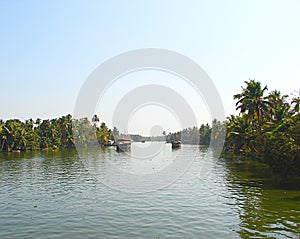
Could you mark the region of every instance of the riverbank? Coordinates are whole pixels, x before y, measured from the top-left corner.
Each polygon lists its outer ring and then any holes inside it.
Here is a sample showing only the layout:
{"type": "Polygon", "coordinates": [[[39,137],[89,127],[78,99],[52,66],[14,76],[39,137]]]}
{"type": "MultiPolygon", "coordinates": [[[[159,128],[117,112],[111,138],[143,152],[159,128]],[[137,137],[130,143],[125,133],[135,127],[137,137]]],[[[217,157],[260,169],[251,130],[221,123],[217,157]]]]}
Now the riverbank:
{"type": "MultiPolygon", "coordinates": [[[[233,95],[236,102],[236,110],[239,111],[239,115],[230,115],[224,123],[214,119],[211,125],[207,124],[203,124],[199,127],[188,128],[178,132],[168,134],[164,131],[160,137],[161,139],[165,137],[167,142],[182,141],[183,144],[193,144],[210,145],[212,137],[214,142],[223,142],[223,133],[227,131],[225,141],[224,152],[247,157],[258,159],[269,165],[278,173],[285,176],[292,175],[300,175],[300,116],[299,112],[300,102],[300,96],[293,96],[283,95],[277,90],[267,92],[267,87],[262,87],[260,82],[253,80],[245,81],[245,86],[240,94],[233,95]]],[[[106,145],[110,141],[115,141],[115,137],[120,135],[117,127],[112,130],[107,127],[104,122],[100,124],[100,118],[96,115],[93,116],[91,122],[87,118],[75,119],[74,120],[70,114],[56,119],[48,119],[44,120],[38,119],[34,121],[30,119],[23,122],[17,119],[8,120],[6,121],[0,120],[0,151],[7,151],[16,152],[32,150],[57,149],[62,149],[75,148],[75,143],[81,147],[98,146],[106,145]]],[[[142,136],[133,135],[140,140],[146,140],[142,136]]]]}

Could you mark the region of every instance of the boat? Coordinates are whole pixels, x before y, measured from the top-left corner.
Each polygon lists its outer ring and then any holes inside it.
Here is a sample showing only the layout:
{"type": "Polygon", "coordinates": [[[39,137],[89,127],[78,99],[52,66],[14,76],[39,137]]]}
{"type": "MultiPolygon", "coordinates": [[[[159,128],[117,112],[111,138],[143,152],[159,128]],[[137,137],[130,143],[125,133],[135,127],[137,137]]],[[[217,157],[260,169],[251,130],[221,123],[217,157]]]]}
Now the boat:
{"type": "Polygon", "coordinates": [[[145,143],[145,140],[142,140],[141,143],[145,143]]]}
{"type": "Polygon", "coordinates": [[[11,150],[10,151],[10,152],[19,153],[22,151],[18,149],[13,149],[11,150]]]}
{"type": "Polygon", "coordinates": [[[129,139],[118,139],[116,142],[116,147],[117,151],[126,151],[130,150],[131,146],[131,140],[129,139]]]}
{"type": "Polygon", "coordinates": [[[177,140],[178,141],[172,141],[172,148],[175,149],[173,148],[177,148],[181,147],[181,141],[177,140]]]}
{"type": "Polygon", "coordinates": [[[113,146],[114,145],[114,141],[112,140],[108,140],[105,144],[104,142],[104,146],[113,146]]]}

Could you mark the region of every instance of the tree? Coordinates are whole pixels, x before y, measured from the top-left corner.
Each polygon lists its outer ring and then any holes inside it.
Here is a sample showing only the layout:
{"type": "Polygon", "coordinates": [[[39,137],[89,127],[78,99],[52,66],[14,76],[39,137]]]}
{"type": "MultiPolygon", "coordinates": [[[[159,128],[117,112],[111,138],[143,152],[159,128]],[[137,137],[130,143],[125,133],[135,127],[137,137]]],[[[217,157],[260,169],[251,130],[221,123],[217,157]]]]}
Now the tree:
{"type": "MultiPolygon", "coordinates": [[[[98,127],[91,124],[87,118],[83,118],[78,120],[73,120],[71,114],[50,120],[48,119],[42,120],[39,118],[34,122],[31,118],[22,123],[19,119],[7,120],[5,123],[2,119],[0,122],[0,150],[6,151],[17,150],[28,150],[54,148],[52,149],[61,148],[71,148],[75,146],[75,140],[85,146],[91,145],[96,146],[99,145],[94,143],[97,142],[97,137],[101,142],[105,143],[109,140],[113,139],[112,131],[103,123],[98,127]],[[74,139],[73,130],[76,134],[74,139]],[[74,124],[75,128],[72,128],[74,124]]],[[[97,121],[96,116],[94,120],[97,121]]]]}
{"type": "Polygon", "coordinates": [[[293,112],[294,113],[298,114],[299,113],[300,103],[300,97],[297,97],[293,98],[291,103],[294,105],[293,112]]]}
{"type": "Polygon", "coordinates": [[[287,102],[288,95],[284,95],[282,96],[280,91],[274,90],[267,97],[272,106],[272,107],[269,108],[269,116],[270,120],[274,123],[280,123],[286,116],[287,118],[289,113],[290,115],[290,106],[287,102]]]}
{"type": "Polygon", "coordinates": [[[34,122],[31,118],[25,121],[26,128],[31,129],[32,129],[34,125],[34,122]]]}
{"type": "Polygon", "coordinates": [[[119,137],[119,129],[118,131],[117,127],[113,127],[113,131],[112,132],[114,141],[115,139],[116,141],[119,137]]]}
{"type": "Polygon", "coordinates": [[[262,89],[260,83],[250,79],[247,83],[247,87],[243,89],[242,93],[233,97],[238,100],[236,105],[240,112],[239,116],[232,116],[227,119],[227,135],[226,139],[225,150],[237,154],[243,154],[261,160],[269,165],[277,172],[285,176],[290,175],[300,175],[300,114],[298,113],[299,101],[294,97],[290,104],[288,100],[288,95],[281,95],[280,91],[275,90],[265,97],[266,86],[262,89]],[[294,107],[292,110],[292,104],[294,107]]]}
{"type": "Polygon", "coordinates": [[[97,126],[97,123],[101,122],[100,121],[99,117],[98,117],[96,113],[92,118],[92,122],[94,126],[97,126]]]}
{"type": "Polygon", "coordinates": [[[42,121],[40,118],[37,118],[35,123],[37,126],[41,126],[40,125],[42,121]]]}
{"type": "Polygon", "coordinates": [[[200,140],[199,144],[202,145],[209,146],[211,137],[211,129],[209,125],[207,123],[206,125],[202,124],[200,127],[199,132],[200,140]]]}
{"type": "Polygon", "coordinates": [[[267,90],[267,85],[263,88],[261,87],[261,83],[254,80],[248,80],[250,81],[245,81],[246,85],[246,88],[241,87],[243,89],[241,94],[238,94],[234,95],[234,99],[238,100],[236,104],[237,108],[235,109],[239,110],[242,115],[246,114],[248,121],[249,119],[252,123],[257,122],[259,126],[260,125],[262,124],[262,120],[265,115],[268,111],[268,108],[272,106],[272,103],[268,101],[268,96],[264,96],[265,91],[267,90]]]}
{"type": "Polygon", "coordinates": [[[109,132],[108,128],[105,124],[104,122],[102,123],[101,123],[100,127],[97,131],[97,138],[99,142],[101,145],[107,143],[108,141],[111,137],[111,132],[109,132]]]}
{"type": "Polygon", "coordinates": [[[228,118],[227,127],[227,131],[226,140],[225,144],[227,148],[227,150],[234,152],[235,154],[249,152],[249,145],[252,138],[251,133],[250,124],[246,117],[244,116],[236,116],[232,115],[228,118]]]}
{"type": "Polygon", "coordinates": [[[60,129],[57,131],[60,131],[60,147],[65,148],[70,148],[75,146],[75,143],[72,136],[72,117],[69,113],[67,116],[63,116],[58,119],[58,121],[59,127],[56,128],[60,129]]]}
{"type": "Polygon", "coordinates": [[[11,120],[7,120],[3,126],[2,129],[2,142],[2,150],[10,151],[11,150],[25,150],[27,141],[26,137],[25,124],[19,120],[17,119],[13,119],[11,120]]]}

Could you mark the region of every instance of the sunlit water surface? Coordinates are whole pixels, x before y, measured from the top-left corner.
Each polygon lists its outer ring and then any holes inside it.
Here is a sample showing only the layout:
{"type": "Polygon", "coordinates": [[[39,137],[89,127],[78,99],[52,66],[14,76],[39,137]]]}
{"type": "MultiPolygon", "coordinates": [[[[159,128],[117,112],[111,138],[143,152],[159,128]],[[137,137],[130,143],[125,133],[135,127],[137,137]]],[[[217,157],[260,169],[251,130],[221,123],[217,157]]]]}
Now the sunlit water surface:
{"type": "MultiPolygon", "coordinates": [[[[187,238],[299,238],[300,232],[300,179],[282,179],[274,176],[266,165],[248,160],[234,159],[217,159],[206,175],[202,172],[205,157],[213,157],[213,153],[200,149],[196,146],[183,145],[182,149],[165,152],[166,158],[160,163],[156,161],[152,162],[142,159],[141,163],[135,158],[130,158],[127,154],[119,153],[112,147],[100,152],[98,156],[98,162],[93,169],[91,164],[87,165],[74,151],[17,153],[0,153],[0,238],[187,238]],[[103,162],[107,160],[116,166],[121,165],[133,173],[151,173],[151,169],[156,170],[167,166],[172,160],[174,155],[188,155],[196,150],[199,152],[186,172],[173,183],[161,189],[145,193],[134,194],[112,189],[101,182],[94,174],[101,166],[103,162]]],[[[179,160],[187,160],[184,156],[179,160]]],[[[90,158],[88,152],[85,158],[90,158]]]]}

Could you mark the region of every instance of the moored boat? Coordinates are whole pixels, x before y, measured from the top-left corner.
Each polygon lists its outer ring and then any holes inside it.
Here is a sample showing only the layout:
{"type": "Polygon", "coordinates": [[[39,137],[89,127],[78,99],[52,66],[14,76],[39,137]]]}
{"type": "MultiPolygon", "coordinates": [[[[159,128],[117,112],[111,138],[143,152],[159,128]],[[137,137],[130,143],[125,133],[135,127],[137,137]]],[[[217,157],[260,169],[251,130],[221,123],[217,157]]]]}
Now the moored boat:
{"type": "Polygon", "coordinates": [[[177,148],[181,147],[181,141],[177,140],[179,141],[172,141],[172,148],[177,148]]]}
{"type": "Polygon", "coordinates": [[[129,139],[119,139],[116,141],[116,145],[117,151],[126,151],[130,149],[131,147],[131,140],[129,139]]]}
{"type": "Polygon", "coordinates": [[[104,146],[113,146],[114,145],[114,141],[112,140],[108,140],[105,144],[104,142],[104,146]]]}

